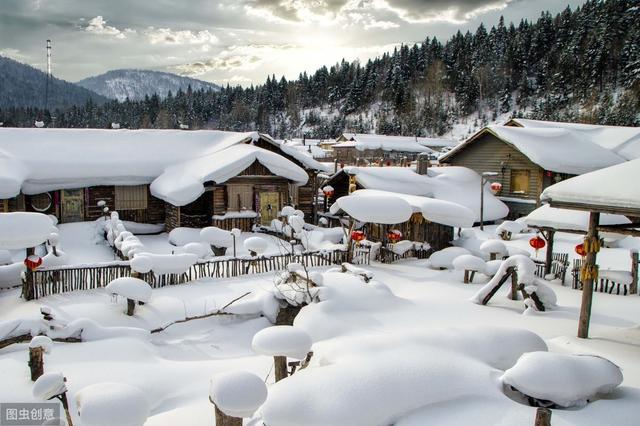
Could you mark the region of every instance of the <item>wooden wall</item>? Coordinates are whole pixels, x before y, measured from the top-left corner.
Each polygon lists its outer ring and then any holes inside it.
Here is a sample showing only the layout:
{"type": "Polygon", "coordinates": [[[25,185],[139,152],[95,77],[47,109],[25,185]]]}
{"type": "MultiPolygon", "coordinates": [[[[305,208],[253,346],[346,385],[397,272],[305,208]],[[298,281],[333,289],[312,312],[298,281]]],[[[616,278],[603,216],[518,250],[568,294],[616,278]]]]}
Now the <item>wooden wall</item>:
{"type": "MultiPolygon", "coordinates": [[[[165,202],[153,196],[150,192],[149,185],[146,185],[147,195],[147,208],[134,210],[117,210],[121,220],[127,220],[142,223],[160,223],[165,222],[165,202]]],[[[102,207],[97,206],[98,201],[104,200],[111,211],[115,210],[115,186],[96,186],[88,188],[88,194],[85,205],[85,220],[89,221],[94,220],[103,215],[102,207]]]]}
{"type": "Polygon", "coordinates": [[[490,181],[496,181],[502,183],[502,189],[498,196],[538,200],[543,188],[543,169],[531,161],[523,154],[512,146],[504,142],[489,132],[484,132],[474,141],[444,161],[453,166],[461,166],[469,168],[480,174],[484,172],[495,172],[500,173],[490,181]],[[529,183],[529,190],[523,194],[511,192],[511,174],[513,170],[528,170],[530,178],[529,183]]]}

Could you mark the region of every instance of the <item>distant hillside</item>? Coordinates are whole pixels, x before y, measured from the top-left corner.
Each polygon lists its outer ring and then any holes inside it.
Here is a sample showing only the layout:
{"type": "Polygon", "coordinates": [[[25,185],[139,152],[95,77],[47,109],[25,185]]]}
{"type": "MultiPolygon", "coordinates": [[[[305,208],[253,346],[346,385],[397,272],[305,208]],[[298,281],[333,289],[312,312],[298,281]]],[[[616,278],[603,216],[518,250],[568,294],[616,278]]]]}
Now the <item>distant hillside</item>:
{"type": "Polygon", "coordinates": [[[186,91],[190,85],[193,90],[210,89],[215,91],[219,90],[219,86],[204,81],[169,73],[145,70],[122,69],[109,71],[103,74],[81,80],[77,84],[109,98],[124,101],[127,97],[131,100],[141,100],[147,95],[152,96],[155,92],[162,98],[166,97],[170,90],[174,95],[179,90],[186,91]]]}
{"type": "MultiPolygon", "coordinates": [[[[5,57],[0,56],[0,108],[15,107],[31,107],[44,108],[45,98],[46,73],[27,65],[5,57]]],[[[74,105],[83,105],[90,99],[99,104],[104,103],[107,99],[89,90],[69,82],[52,77],[49,88],[49,110],[64,109],[74,105]]]]}

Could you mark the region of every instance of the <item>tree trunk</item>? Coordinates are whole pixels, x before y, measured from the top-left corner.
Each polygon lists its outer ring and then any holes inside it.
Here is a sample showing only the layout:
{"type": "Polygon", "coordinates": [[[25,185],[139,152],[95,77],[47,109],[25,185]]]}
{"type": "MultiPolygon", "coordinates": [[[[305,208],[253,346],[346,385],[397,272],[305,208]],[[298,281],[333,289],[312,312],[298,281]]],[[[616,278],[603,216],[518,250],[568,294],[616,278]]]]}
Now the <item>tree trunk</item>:
{"type": "Polygon", "coordinates": [[[135,307],[135,301],[131,299],[127,299],[127,315],[129,316],[133,316],[135,307]]]}
{"type": "MultiPolygon", "coordinates": [[[[25,280],[23,284],[23,289],[22,294],[25,300],[34,300],[34,294],[33,273],[30,268],[26,268],[25,275],[25,280]]],[[[35,252],[35,247],[30,247],[26,249],[26,258],[36,253],[35,252]]]]}
{"type": "Polygon", "coordinates": [[[287,366],[287,357],[283,356],[274,356],[274,361],[275,381],[277,382],[288,377],[287,366]]]}
{"type": "Polygon", "coordinates": [[[242,418],[238,418],[229,416],[224,413],[215,405],[215,426],[242,426],[243,422],[242,418]]]}
{"type": "Polygon", "coordinates": [[[553,255],[554,241],[555,231],[549,230],[545,235],[544,231],[543,234],[547,242],[546,254],[545,267],[545,276],[551,273],[551,268],[553,259],[553,255]]]}
{"type": "Polygon", "coordinates": [[[464,284],[468,284],[469,282],[469,272],[470,271],[466,270],[464,272],[464,278],[463,280],[464,284]]]}
{"type": "Polygon", "coordinates": [[[35,382],[38,378],[44,374],[44,370],[43,357],[44,349],[41,347],[36,347],[34,348],[29,348],[29,362],[28,364],[30,368],[31,380],[35,382]]]}
{"type": "Polygon", "coordinates": [[[551,426],[551,418],[552,412],[550,409],[546,408],[537,408],[534,426],[551,426]]]}
{"type": "MultiPolygon", "coordinates": [[[[589,327],[593,294],[594,277],[591,276],[583,281],[582,296],[578,332],[578,338],[588,338],[589,327]]],[[[585,239],[589,239],[592,241],[598,238],[598,234],[597,227],[599,223],[600,215],[598,212],[591,212],[590,215],[588,232],[585,239]]],[[[590,268],[595,268],[596,262],[597,252],[591,249],[586,255],[582,268],[586,270],[590,268]]]]}
{"type": "Polygon", "coordinates": [[[277,316],[275,325],[287,325],[292,326],[295,318],[299,312],[302,308],[302,306],[292,306],[287,304],[285,307],[281,307],[279,311],[277,316]]]}
{"type": "Polygon", "coordinates": [[[639,258],[639,252],[631,252],[631,264],[632,282],[630,286],[630,294],[637,294],[638,292],[639,258]]]}

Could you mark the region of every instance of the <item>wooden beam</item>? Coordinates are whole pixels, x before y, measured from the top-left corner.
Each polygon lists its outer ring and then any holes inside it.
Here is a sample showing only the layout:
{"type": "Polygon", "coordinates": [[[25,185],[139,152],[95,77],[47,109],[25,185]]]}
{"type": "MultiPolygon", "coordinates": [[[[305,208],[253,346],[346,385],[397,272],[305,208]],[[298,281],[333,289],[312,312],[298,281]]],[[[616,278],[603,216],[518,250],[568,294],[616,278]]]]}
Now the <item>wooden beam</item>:
{"type": "MultiPolygon", "coordinates": [[[[594,276],[589,276],[583,281],[582,296],[578,329],[578,338],[588,338],[591,311],[593,295],[594,276]]],[[[600,212],[591,212],[589,219],[589,228],[585,240],[588,239],[592,241],[598,239],[598,232],[597,227],[600,217],[600,212]]],[[[587,254],[583,265],[583,269],[595,268],[596,264],[597,252],[594,250],[590,250],[587,254]]]]}
{"type": "Polygon", "coordinates": [[[592,212],[612,214],[616,214],[633,217],[640,217],[640,209],[616,206],[599,205],[573,202],[563,202],[555,201],[549,198],[548,203],[553,207],[575,210],[579,210],[592,212]]]}

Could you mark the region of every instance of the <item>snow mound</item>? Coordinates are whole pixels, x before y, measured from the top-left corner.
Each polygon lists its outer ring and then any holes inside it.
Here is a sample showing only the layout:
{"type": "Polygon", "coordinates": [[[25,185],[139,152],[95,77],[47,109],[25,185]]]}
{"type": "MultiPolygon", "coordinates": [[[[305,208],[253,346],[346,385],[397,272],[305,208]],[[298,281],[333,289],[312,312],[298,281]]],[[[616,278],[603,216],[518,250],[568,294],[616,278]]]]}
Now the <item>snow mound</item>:
{"type": "Polygon", "coordinates": [[[200,259],[206,259],[212,257],[213,253],[209,244],[197,242],[193,242],[185,245],[180,249],[184,253],[190,253],[196,255],[200,259]]]}
{"type": "Polygon", "coordinates": [[[2,249],[4,250],[0,250],[0,266],[9,265],[13,263],[12,257],[10,252],[7,250],[2,249]]]}
{"type": "Polygon", "coordinates": [[[98,383],[85,387],[76,393],[75,398],[79,416],[83,426],[142,426],[146,421],[150,413],[149,403],[141,390],[134,386],[122,383],[98,383]]]}
{"type": "Polygon", "coordinates": [[[249,237],[244,242],[244,246],[247,251],[257,253],[255,254],[259,256],[265,252],[268,247],[268,242],[264,238],[258,237],[249,237]]]}
{"type": "Polygon", "coordinates": [[[130,337],[148,340],[150,336],[150,332],[144,329],[132,327],[105,327],[90,319],[86,318],[79,318],[70,322],[62,328],[48,331],[47,334],[52,338],[76,338],[85,341],[91,341],[122,337],[130,337]]]}
{"type": "Polygon", "coordinates": [[[263,355],[272,356],[284,356],[300,360],[305,358],[311,348],[313,342],[310,336],[304,330],[291,326],[273,326],[264,329],[255,334],[252,341],[252,347],[254,351],[263,355]]]}
{"type": "Polygon", "coordinates": [[[505,372],[500,379],[503,384],[512,386],[525,395],[543,400],[552,401],[556,404],[563,407],[582,406],[598,395],[603,395],[611,392],[622,383],[623,376],[619,367],[608,360],[600,357],[587,355],[572,355],[544,352],[532,352],[523,354],[516,364],[505,372]]]}
{"type": "Polygon", "coordinates": [[[264,315],[271,323],[275,323],[280,307],[279,302],[272,292],[261,289],[235,302],[225,309],[225,312],[240,315],[264,315]]]}
{"type": "Polygon", "coordinates": [[[51,234],[53,226],[50,218],[46,215],[41,213],[21,212],[13,213],[0,213],[0,249],[10,250],[15,249],[22,249],[31,247],[35,247],[45,242],[51,234]]]}
{"type": "Polygon", "coordinates": [[[430,266],[437,269],[453,269],[453,260],[458,257],[464,255],[470,255],[469,250],[461,247],[447,247],[447,248],[437,251],[431,254],[429,258],[430,266]]]}
{"type": "Polygon", "coordinates": [[[383,195],[355,196],[351,195],[338,198],[335,203],[331,206],[330,211],[333,215],[342,211],[360,222],[364,222],[386,224],[398,224],[408,221],[413,214],[413,210],[410,204],[406,201],[393,195],[383,195]]]}
{"type": "Polygon", "coordinates": [[[521,222],[505,220],[496,228],[496,234],[499,235],[503,232],[510,232],[513,234],[519,233],[524,230],[524,226],[521,222]]]}
{"type": "Polygon", "coordinates": [[[485,271],[486,265],[484,260],[476,256],[468,254],[466,255],[462,255],[455,258],[452,263],[454,268],[457,270],[466,270],[479,272],[481,273],[485,271]]]}
{"type": "Polygon", "coordinates": [[[490,255],[488,254],[496,253],[500,257],[508,255],[508,251],[506,245],[502,242],[498,240],[485,240],[480,246],[480,251],[485,254],[490,255]]]}
{"type": "Polygon", "coordinates": [[[146,303],[150,300],[152,292],[151,287],[144,281],[140,279],[131,277],[121,277],[123,278],[118,278],[110,282],[105,289],[108,293],[117,295],[140,302],[146,303]]]}
{"type": "Polygon", "coordinates": [[[263,380],[255,374],[243,371],[232,371],[217,374],[211,378],[209,394],[210,398],[217,407],[224,413],[230,416],[238,418],[244,418],[253,416],[254,412],[264,403],[267,398],[267,388],[263,380]]]}
{"type": "Polygon", "coordinates": [[[198,261],[198,256],[192,253],[164,254],[140,253],[135,257],[144,257],[148,258],[152,265],[150,269],[158,275],[169,274],[181,274],[185,272],[198,261]]]}
{"type": "Polygon", "coordinates": [[[233,246],[233,236],[231,232],[217,227],[210,226],[203,228],[200,232],[200,238],[204,241],[213,246],[218,247],[223,247],[227,248],[233,246]]]}
{"type": "Polygon", "coordinates": [[[395,243],[390,246],[391,250],[396,254],[401,256],[414,247],[414,243],[411,241],[405,240],[403,240],[396,243],[395,243]]]}
{"type": "Polygon", "coordinates": [[[190,228],[180,227],[172,230],[169,233],[168,239],[171,244],[177,246],[183,246],[191,242],[198,242],[202,240],[200,234],[201,230],[196,228],[190,228]]]}
{"type": "Polygon", "coordinates": [[[12,264],[0,266],[0,288],[8,288],[20,285],[22,284],[22,273],[27,269],[23,262],[17,262],[12,264]]]}
{"type": "Polygon", "coordinates": [[[48,372],[50,373],[45,373],[37,379],[32,388],[32,393],[35,398],[43,400],[48,400],[67,391],[63,374],[58,372],[48,372]]]}

